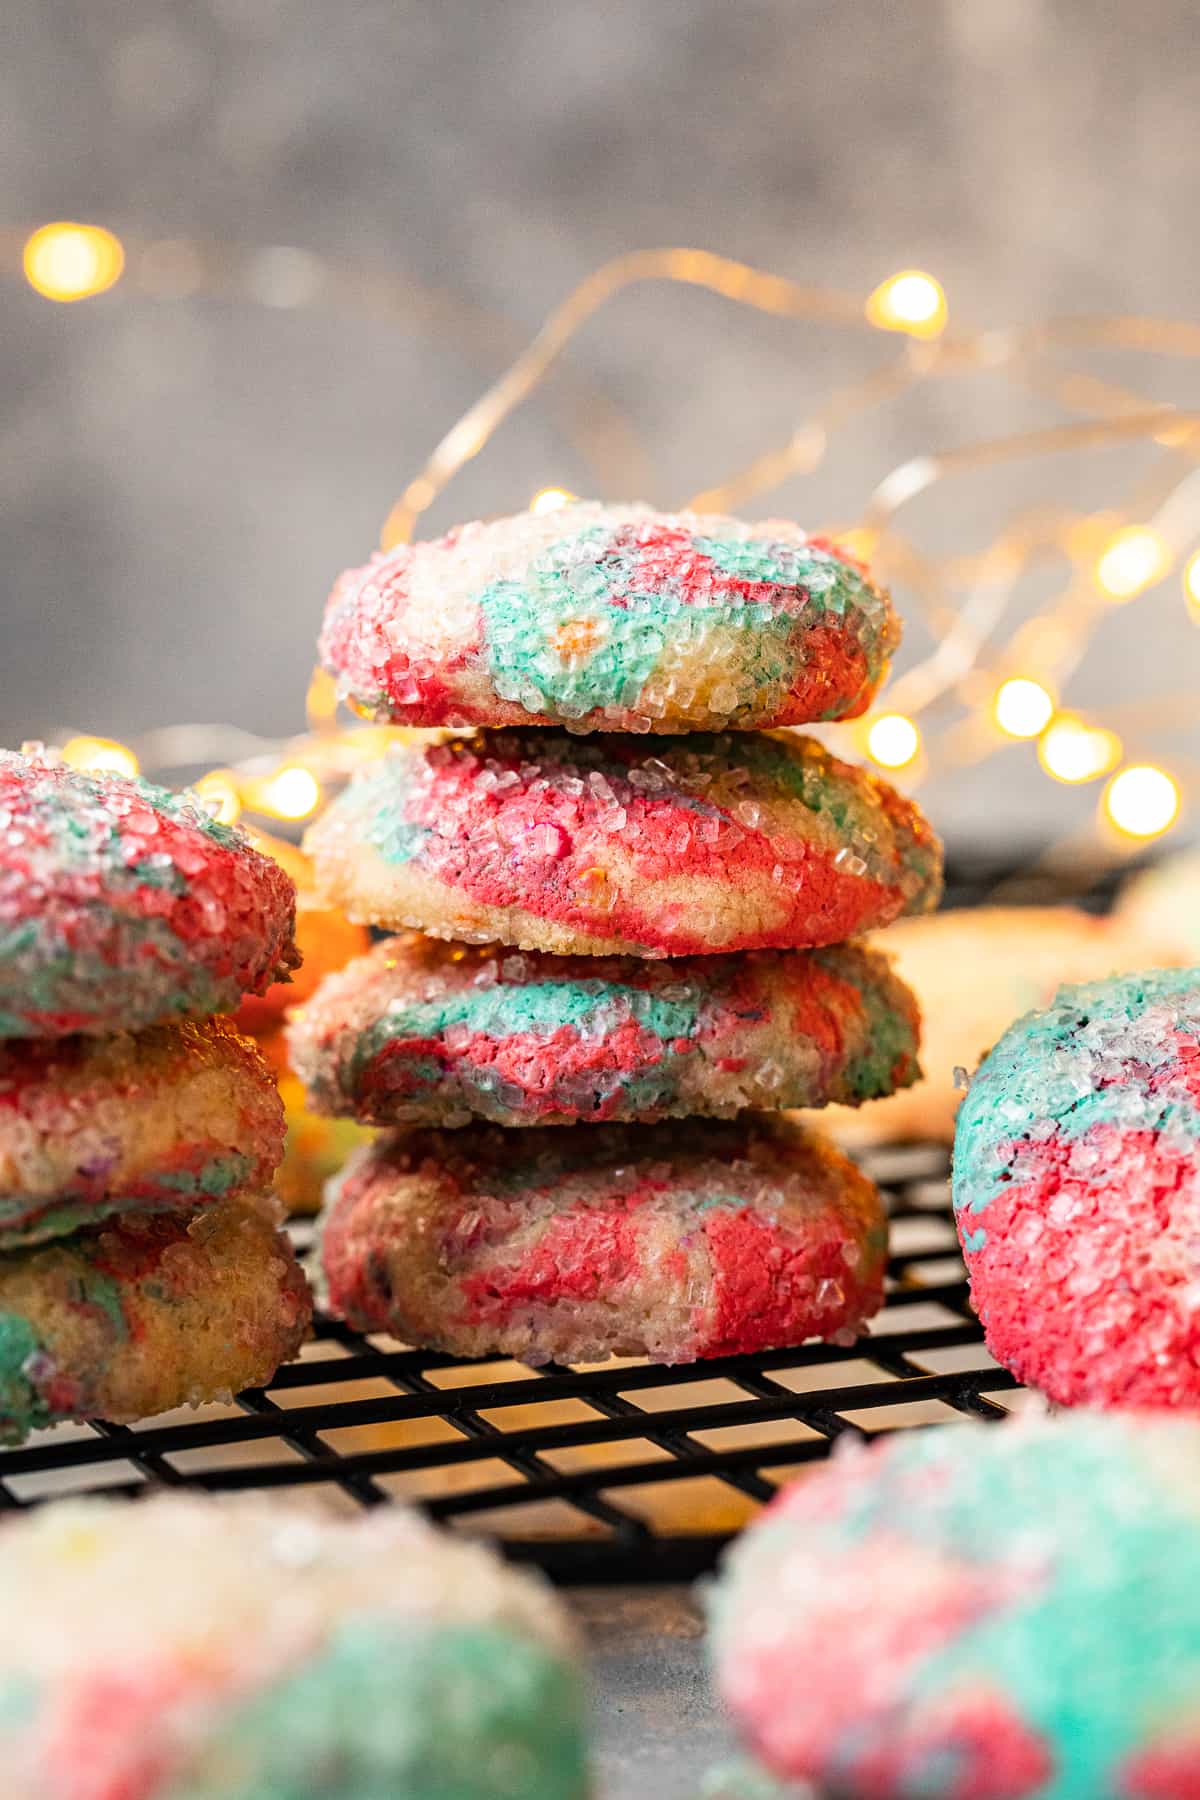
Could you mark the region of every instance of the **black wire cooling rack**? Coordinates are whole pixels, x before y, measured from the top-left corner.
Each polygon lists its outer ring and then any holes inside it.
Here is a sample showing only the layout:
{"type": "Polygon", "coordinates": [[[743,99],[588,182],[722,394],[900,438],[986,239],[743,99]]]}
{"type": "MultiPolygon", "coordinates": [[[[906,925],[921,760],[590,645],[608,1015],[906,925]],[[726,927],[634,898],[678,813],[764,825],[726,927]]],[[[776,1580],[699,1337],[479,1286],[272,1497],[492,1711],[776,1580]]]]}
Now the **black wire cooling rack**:
{"type": "MultiPolygon", "coordinates": [[[[62,1426],[0,1456],[0,1506],[23,1507],[69,1491],[137,1492],[149,1484],[213,1491],[319,1489],[346,1509],[412,1499],[452,1529],[488,1535],[517,1560],[535,1562],[561,1581],[687,1579],[710,1567],[724,1544],[786,1480],[826,1456],[841,1433],[874,1434],[963,1417],[998,1418],[1020,1401],[1014,1380],[989,1358],[972,1314],[948,1205],[946,1150],[913,1146],[864,1154],[859,1160],[885,1191],[893,1218],[888,1300],[867,1337],[849,1349],[820,1344],[669,1369],[637,1360],[536,1370],[508,1361],[470,1363],[361,1335],[321,1315],[303,1359],[280,1370],[270,1388],[245,1392],[234,1403],[165,1415],[140,1426],[62,1426]]],[[[311,1225],[295,1229],[302,1250],[311,1236],[311,1225]]]]}
{"type": "MultiPolygon", "coordinates": [[[[150,1485],[211,1491],[319,1489],[328,1501],[350,1510],[403,1499],[417,1503],[452,1530],[487,1535],[516,1560],[533,1562],[564,1583],[690,1579],[713,1565],[722,1547],[783,1484],[829,1454],[835,1439],[973,1418],[999,1419],[1026,1401],[1015,1380],[989,1356],[971,1310],[949,1204],[947,1150],[938,1144],[863,1151],[857,1159],[885,1193],[893,1225],[887,1301],[866,1337],[847,1349],[820,1344],[669,1369],[634,1359],[534,1370],[507,1360],[469,1363],[355,1332],[320,1314],[302,1359],[279,1370],[270,1388],[245,1392],[231,1403],[161,1416],[141,1426],[62,1426],[0,1456],[0,1508],[21,1508],[67,1492],[140,1492],[150,1485]]],[[[1010,857],[950,867],[946,904],[1070,900],[1103,911],[1111,901],[1116,876],[1058,872],[1010,857]]],[[[312,1226],[293,1227],[302,1252],[311,1244],[312,1226]]]]}

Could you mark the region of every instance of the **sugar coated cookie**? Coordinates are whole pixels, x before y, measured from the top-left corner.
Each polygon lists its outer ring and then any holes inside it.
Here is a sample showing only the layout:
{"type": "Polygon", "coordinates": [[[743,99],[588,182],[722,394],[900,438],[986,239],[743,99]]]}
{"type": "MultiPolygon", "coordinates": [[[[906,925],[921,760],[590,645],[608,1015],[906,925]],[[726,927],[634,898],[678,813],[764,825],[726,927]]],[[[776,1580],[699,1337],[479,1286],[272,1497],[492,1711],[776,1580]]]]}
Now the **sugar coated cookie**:
{"type": "Polygon", "coordinates": [[[414,1133],[380,1141],[354,1159],[331,1200],[323,1226],[323,1265],[332,1308],[355,1326],[466,1356],[500,1352],[533,1362],[593,1360],[614,1354],[644,1354],[669,1364],[799,1343],[810,1337],[852,1338],[881,1302],[887,1232],[878,1191],[830,1145],[782,1122],[750,1115],[741,1120],[511,1133],[482,1125],[450,1133],[414,1133]]]}
{"type": "Polygon", "coordinates": [[[61,1501],[0,1529],[0,1600],[10,1632],[0,1655],[0,1748],[6,1800],[387,1800],[588,1800],[582,1686],[564,1609],[541,1579],[509,1569],[484,1547],[445,1536],[407,1509],[392,1506],[349,1521],[279,1502],[160,1494],[132,1504],[99,1499],[61,1501]]]}
{"type": "Polygon", "coordinates": [[[872,941],[893,960],[896,973],[915,993],[922,1017],[922,1077],[914,1086],[853,1113],[824,1114],[820,1125],[848,1144],[927,1140],[951,1143],[963,1089],[956,1085],[956,1069],[972,1070],[1010,1025],[1029,1010],[1049,1004],[1061,984],[1100,979],[1117,971],[1148,967],[1155,959],[1135,933],[1115,930],[1112,921],[1066,906],[987,906],[944,911],[925,917],[899,920],[872,941]]]}
{"type": "Polygon", "coordinates": [[[661,961],[575,957],[460,947],[411,933],[385,942],[326,982],[309,1005],[293,1016],[289,1032],[292,1060],[317,1111],[353,1116],[364,1123],[458,1126],[480,1117],[508,1127],[735,1113],[744,1107],[821,1105],[832,1099],[857,1103],[915,1079],[918,1024],[915,1004],[881,957],[856,945],[809,952],[762,952],[661,961]]]}
{"type": "Polygon", "coordinates": [[[0,752],[0,1037],[51,1037],[80,1032],[109,1033],[174,1017],[233,1009],[244,992],[261,992],[299,960],[293,944],[294,887],[277,864],[254,850],[240,831],[213,821],[195,799],[117,775],[81,773],[49,758],[0,752]]]}
{"type": "Polygon", "coordinates": [[[976,1074],[959,1114],[955,1150],[954,1203],[975,1304],[992,1353],[1021,1378],[1063,1404],[1200,1407],[1200,970],[1126,976],[1061,991],[1048,1010],[1027,1016],[1007,1032],[976,1074]]]}
{"type": "Polygon", "coordinates": [[[137,1034],[0,1043],[0,1249],[74,1231],[114,1213],[193,1209],[214,1199],[268,1188],[283,1151],[284,1112],[272,1075],[255,1046],[222,1017],[146,1028],[137,1034]]]}
{"type": "Polygon", "coordinates": [[[465,525],[434,541],[400,545],[341,577],[329,601],[321,642],[322,660],[356,710],[374,718],[417,726],[557,724],[578,731],[680,732],[696,729],[755,728],[857,716],[866,709],[885,676],[901,630],[886,596],[847,553],[783,520],[751,525],[720,516],[656,514],[646,507],[576,503],[557,511],[465,525]]]}
{"type": "Polygon", "coordinates": [[[573,739],[561,733],[497,733],[403,744],[358,777],[307,834],[324,897],[356,919],[390,927],[409,926],[462,941],[497,941],[557,952],[671,957],[755,948],[801,948],[834,943],[935,904],[940,890],[940,845],[919,810],[873,776],[834,759],[818,742],[792,734],[697,736],[654,741],[625,736],[573,739]]]}
{"type": "Polygon", "coordinates": [[[1081,1414],[893,1435],[868,1449],[854,1445],[781,1495],[729,1553],[711,1601],[713,1656],[721,1695],[762,1762],[782,1778],[808,1781],[824,1795],[892,1800],[1188,1800],[1200,1782],[1200,1426],[1185,1421],[1081,1414]]]}
{"type": "Polygon", "coordinates": [[[188,1219],[166,1214],[125,1218],[51,1245],[0,1256],[0,1442],[17,1442],[31,1430],[68,1418],[130,1422],[186,1403],[199,1404],[269,1380],[279,1364],[297,1353],[312,1310],[305,1279],[265,1197],[257,1202],[223,1199],[188,1219]]]}

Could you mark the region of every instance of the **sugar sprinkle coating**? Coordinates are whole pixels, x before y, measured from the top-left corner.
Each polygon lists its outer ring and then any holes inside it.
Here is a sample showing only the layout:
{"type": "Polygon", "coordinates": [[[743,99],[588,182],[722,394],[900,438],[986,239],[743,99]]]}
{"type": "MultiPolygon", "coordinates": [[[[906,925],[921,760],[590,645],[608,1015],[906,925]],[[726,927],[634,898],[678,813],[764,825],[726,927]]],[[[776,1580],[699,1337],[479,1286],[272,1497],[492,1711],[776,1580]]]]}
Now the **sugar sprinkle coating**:
{"type": "Polygon", "coordinates": [[[268,1188],[284,1148],[283,1107],[271,1073],[256,1047],[225,1018],[152,1026],[137,1034],[0,1043],[0,1249],[68,1233],[119,1212],[190,1211],[213,1200],[268,1188]]]}
{"type": "Polygon", "coordinates": [[[46,1037],[133,1029],[174,1017],[232,1010],[244,992],[261,992],[296,966],[293,883],[275,863],[252,848],[244,833],[213,821],[194,798],[113,774],[82,774],[48,757],[0,752],[0,1037],[46,1037]]]}
{"type": "Polygon", "coordinates": [[[72,1498],[25,1515],[0,1530],[0,1599],[10,1631],[0,1657],[0,1748],[7,1800],[303,1800],[587,1800],[582,1687],[565,1610],[540,1578],[511,1570],[486,1548],[438,1532],[415,1513],[394,1505],[348,1520],[285,1503],[161,1493],[138,1503],[72,1498]]]}
{"type": "Polygon", "coordinates": [[[385,1137],[354,1158],[332,1195],[323,1223],[322,1262],[331,1308],[361,1330],[385,1330],[404,1341],[471,1357],[498,1351],[530,1362],[584,1361],[631,1353],[671,1364],[790,1345],[815,1336],[850,1342],[881,1303],[887,1229],[878,1191],[839,1151],[782,1120],[747,1114],[743,1119],[511,1133],[489,1126],[385,1137]]]}
{"type": "Polygon", "coordinates": [[[508,1127],[706,1115],[730,1116],[747,1107],[817,1106],[833,1100],[857,1104],[916,1079],[918,1022],[915,1004],[882,957],[855,945],[810,952],[748,952],[739,957],[699,957],[668,962],[629,958],[572,958],[450,945],[414,934],[387,940],[326,982],[288,1027],[292,1059],[315,1109],[377,1125],[464,1125],[479,1117],[508,1127]]]}
{"type": "Polygon", "coordinates": [[[179,1406],[230,1397],[235,1390],[267,1382],[280,1364],[297,1353],[311,1319],[308,1287],[286,1237],[276,1229],[273,1202],[265,1197],[218,1201],[187,1220],[167,1214],[132,1216],[44,1247],[0,1255],[0,1442],[17,1443],[31,1431],[69,1418],[129,1422],[179,1406]]]}
{"type": "Polygon", "coordinates": [[[840,762],[815,741],[791,733],[693,736],[651,742],[626,735],[577,740],[556,732],[497,732],[405,743],[362,772],[307,834],[321,890],[353,918],[391,928],[407,926],[467,942],[499,941],[552,952],[670,957],[757,948],[795,949],[834,943],[936,904],[941,884],[940,844],[918,809],[868,772],[840,762]]]}
{"type": "Polygon", "coordinates": [[[855,1444],[780,1496],[728,1554],[711,1602],[711,1644],[719,1690],[752,1748],[780,1777],[811,1780],[824,1794],[901,1800],[1186,1800],[1200,1781],[1200,1425],[1162,1417],[1081,1414],[891,1436],[868,1449],[855,1444]]]}
{"type": "Polygon", "coordinates": [[[1062,1404],[1200,1407],[1200,970],[1125,976],[1060,991],[1053,1005],[1014,1024],[983,1063],[960,1110],[955,1147],[954,1203],[975,1304],[992,1354],[1025,1380],[1062,1404]]]}
{"type": "Polygon", "coordinates": [[[579,502],[557,511],[465,524],[438,540],[401,545],[342,575],[330,597],[320,644],[323,665],[338,679],[341,694],[366,716],[414,726],[558,724],[571,730],[664,732],[756,728],[853,717],[865,711],[886,674],[901,631],[887,596],[849,554],[781,519],[750,524],[718,515],[658,514],[643,506],[579,502]]]}

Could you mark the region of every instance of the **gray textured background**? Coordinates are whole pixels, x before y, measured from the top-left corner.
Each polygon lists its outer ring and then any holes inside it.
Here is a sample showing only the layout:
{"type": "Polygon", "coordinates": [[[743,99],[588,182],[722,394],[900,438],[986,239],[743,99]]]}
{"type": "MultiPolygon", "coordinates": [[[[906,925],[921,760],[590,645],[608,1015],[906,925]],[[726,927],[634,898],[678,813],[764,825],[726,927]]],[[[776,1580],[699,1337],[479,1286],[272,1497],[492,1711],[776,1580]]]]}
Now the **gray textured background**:
{"type": "MultiPolygon", "coordinates": [[[[626,248],[686,241],[863,292],[897,266],[929,266],[944,280],[957,319],[1003,324],[1062,310],[1140,310],[1195,316],[1200,17],[1192,0],[523,0],[14,0],[0,73],[0,150],[12,231],[55,217],[97,218],[140,240],[182,235],[240,246],[295,245],[352,266],[397,272],[501,319],[467,344],[455,330],[324,309],[278,310],[231,296],[156,303],[125,288],[82,307],[55,307],[9,282],[0,363],[3,404],[4,652],[0,662],[0,739],[10,742],[66,723],[122,735],[175,719],[226,719],[274,733],[297,726],[316,622],[332,574],[370,548],[391,499],[480,386],[508,334],[520,339],[589,267],[626,248]]],[[[806,407],[879,356],[879,340],[752,317],[704,295],[657,289],[630,294],[583,338],[574,367],[628,413],[653,457],[649,499],[676,502],[787,430],[806,407]]],[[[853,516],[876,479],[902,455],[1049,416],[1013,381],[972,377],[853,427],[819,476],[792,483],[768,504],[817,523],[853,516]]],[[[453,489],[429,521],[520,506],[540,484],[592,485],[556,404],[535,402],[453,489]]],[[[930,547],[979,547],[1008,503],[1047,494],[1098,507],[1120,496],[1131,466],[1107,452],[952,491],[912,513],[930,547]]],[[[1179,681],[1198,656],[1175,586],[1116,616],[1069,698],[1096,705],[1179,681]]],[[[1094,801],[1038,780],[1028,751],[1012,751],[977,778],[938,784],[927,803],[952,833],[1047,831],[1085,817],[1094,801]]],[[[1163,399],[1200,399],[1195,367],[1109,364],[1163,399]]],[[[1152,733],[1136,748],[1171,753],[1152,733]]]]}

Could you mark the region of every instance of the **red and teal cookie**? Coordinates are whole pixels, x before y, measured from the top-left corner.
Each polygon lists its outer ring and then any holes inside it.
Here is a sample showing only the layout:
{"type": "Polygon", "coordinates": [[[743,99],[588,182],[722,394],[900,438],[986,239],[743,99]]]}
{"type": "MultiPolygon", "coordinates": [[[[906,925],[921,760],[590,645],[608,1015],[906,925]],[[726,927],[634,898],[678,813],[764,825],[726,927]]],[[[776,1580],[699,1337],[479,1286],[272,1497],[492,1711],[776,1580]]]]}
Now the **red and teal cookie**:
{"type": "Polygon", "coordinates": [[[749,1745],[771,1772],[821,1794],[887,1800],[1188,1800],[1200,1787],[1200,1426],[1181,1419],[1084,1414],[891,1435],[870,1448],[842,1443],[832,1462],[786,1490],[730,1551],[710,1601],[712,1654],[720,1693],[749,1745]]]}
{"type": "Polygon", "coordinates": [[[357,1118],[362,1124],[460,1126],[478,1117],[509,1127],[659,1118],[859,1102],[890,1093],[918,1078],[916,1003],[882,956],[854,944],[810,952],[761,952],[660,961],[635,958],[566,957],[460,946],[411,933],[387,940],[324,983],[307,1006],[293,1014],[288,1034],[292,1060],[315,1111],[357,1118]]]}
{"type": "Polygon", "coordinates": [[[718,515],[660,514],[641,506],[588,503],[459,527],[435,541],[401,545],[342,575],[330,598],[321,639],[321,658],[355,709],[374,718],[417,726],[553,724],[577,731],[679,731],[759,728],[854,717],[865,711],[884,679],[901,631],[887,596],[849,554],[781,519],[751,525],[718,515]]]}
{"type": "Polygon", "coordinates": [[[216,1199],[269,1188],[284,1148],[284,1111],[272,1074],[255,1046],[225,1018],[149,1027],[137,1034],[0,1043],[0,1249],[72,1232],[118,1212],[195,1211],[216,1199]]]}
{"type": "Polygon", "coordinates": [[[535,1363],[589,1361],[626,1353],[672,1364],[798,1344],[811,1337],[851,1341],[881,1303],[887,1232],[880,1196],[872,1183],[830,1145],[782,1119],[747,1114],[744,1119],[509,1133],[491,1126],[389,1136],[357,1155],[332,1193],[322,1228],[322,1262],[331,1308],[354,1326],[465,1357],[501,1353],[535,1363]]]}
{"type": "Polygon", "coordinates": [[[978,1071],[958,1113],[953,1201],[975,1304],[992,1353],[1018,1376],[1062,1404],[1200,1408],[1200,970],[1172,970],[1125,976],[1060,991],[1051,1008],[1018,1021],[1000,1040],[978,1071]]]}
{"type": "Polygon", "coordinates": [[[188,1218],[165,1214],[131,1216],[43,1247],[0,1255],[0,1442],[17,1443],[32,1430],[71,1418],[129,1422],[186,1404],[228,1398],[235,1390],[268,1382],[280,1364],[297,1354],[311,1319],[311,1303],[306,1282],[268,1197],[222,1200],[188,1218]]]}
{"type": "Polygon", "coordinates": [[[874,776],[837,760],[817,741],[789,733],[700,735],[660,740],[618,736],[578,739],[556,732],[499,732],[404,743],[363,771],[308,833],[321,891],[354,919],[392,928],[406,926],[462,941],[499,941],[552,952],[670,957],[757,948],[797,949],[835,943],[936,904],[941,884],[941,846],[919,810],[874,776]]]}
{"type": "Polygon", "coordinates": [[[62,1500],[8,1522],[0,1533],[0,1602],[9,1631],[0,1653],[0,1752],[6,1800],[589,1800],[584,1697],[574,1634],[564,1606],[538,1576],[508,1567],[487,1547],[441,1532],[406,1507],[386,1506],[348,1520],[313,1507],[249,1496],[221,1499],[163,1491],[137,1503],[100,1498],[62,1500]]]}
{"type": "Polygon", "coordinates": [[[0,1037],[45,1037],[135,1029],[173,1017],[232,1010],[245,992],[260,993],[299,962],[293,941],[295,891],[291,880],[238,830],[212,820],[195,799],[115,774],[82,774],[51,758],[0,752],[0,1037]]]}

